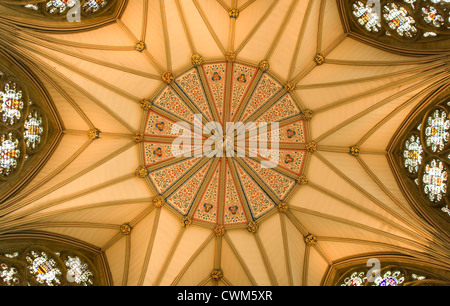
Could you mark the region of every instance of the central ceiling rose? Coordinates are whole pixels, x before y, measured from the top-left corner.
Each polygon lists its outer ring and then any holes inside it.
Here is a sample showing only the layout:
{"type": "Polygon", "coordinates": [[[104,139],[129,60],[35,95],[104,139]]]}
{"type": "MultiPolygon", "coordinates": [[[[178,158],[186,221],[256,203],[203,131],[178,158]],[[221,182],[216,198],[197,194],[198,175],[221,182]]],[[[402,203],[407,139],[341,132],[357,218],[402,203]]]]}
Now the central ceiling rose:
{"type": "Polygon", "coordinates": [[[306,152],[305,125],[300,107],[289,90],[265,68],[238,62],[209,62],[205,61],[174,77],[174,81],[164,86],[155,96],[147,113],[143,144],[144,162],[155,193],[163,197],[171,210],[183,217],[188,217],[198,224],[223,225],[245,225],[267,215],[286,200],[296,186],[301,174],[306,152]]]}

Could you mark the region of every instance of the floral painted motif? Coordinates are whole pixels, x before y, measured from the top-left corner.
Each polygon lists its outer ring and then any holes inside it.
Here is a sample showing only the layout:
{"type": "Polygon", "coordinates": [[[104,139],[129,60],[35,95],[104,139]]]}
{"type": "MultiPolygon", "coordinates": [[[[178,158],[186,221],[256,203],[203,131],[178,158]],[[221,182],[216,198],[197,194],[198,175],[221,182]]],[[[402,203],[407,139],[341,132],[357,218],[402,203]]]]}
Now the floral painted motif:
{"type": "MultiPolygon", "coordinates": [[[[183,127],[177,124],[173,121],[153,111],[149,111],[146,123],[144,134],[150,136],[168,137],[177,138],[183,135],[183,127]],[[175,133],[175,127],[178,128],[175,133]]],[[[194,136],[190,133],[188,133],[189,136],[194,136]]],[[[197,134],[198,137],[202,137],[201,135],[197,134]]]]}
{"type": "MultiPolygon", "coordinates": [[[[153,107],[149,109],[144,133],[147,137],[143,142],[145,167],[150,168],[149,177],[157,193],[164,196],[167,202],[176,212],[197,222],[226,226],[243,225],[256,220],[275,208],[277,202],[285,199],[297,182],[284,172],[289,171],[296,175],[301,174],[305,150],[293,148],[274,151],[272,144],[272,134],[281,144],[306,144],[305,125],[299,108],[292,95],[288,93],[273,99],[284,87],[267,71],[258,73],[259,68],[235,62],[214,62],[200,64],[175,77],[175,83],[165,87],[152,102],[153,107]],[[290,118],[274,129],[270,125],[262,135],[261,139],[267,136],[269,149],[264,149],[263,145],[254,152],[257,158],[253,159],[246,157],[236,155],[231,158],[208,154],[215,148],[222,153],[234,153],[237,135],[242,135],[244,127],[239,125],[238,131],[231,133],[223,128],[230,122],[241,122],[250,118],[257,119],[260,128],[268,122],[276,123],[290,118]],[[202,154],[193,158],[186,156],[182,159],[175,159],[171,139],[175,138],[172,132],[176,123],[176,118],[191,123],[191,127],[204,126],[203,136],[193,139],[193,133],[185,153],[197,152],[196,139],[204,145],[202,154]],[[260,163],[264,163],[275,160],[275,169],[263,168],[260,163]],[[203,122],[194,121],[198,111],[202,113],[203,122]],[[220,158],[215,168],[210,166],[215,158],[220,158]],[[214,130],[204,128],[205,122],[214,130]],[[267,109],[261,112],[261,107],[266,105],[267,109]],[[223,191],[224,199],[219,198],[223,191]],[[227,93],[226,86],[231,87],[227,93]]],[[[259,143],[259,138],[252,139],[250,134],[246,134],[248,142],[259,143]]],[[[192,128],[190,132],[197,132],[192,128]]],[[[198,129],[196,136],[200,136],[198,129]]]]}
{"type": "Polygon", "coordinates": [[[290,94],[287,94],[273,104],[269,109],[258,118],[255,122],[259,123],[262,122],[276,122],[301,114],[301,112],[299,108],[295,102],[290,94]]]}
{"type": "Polygon", "coordinates": [[[164,193],[167,189],[171,187],[175,182],[200,161],[201,157],[194,157],[165,167],[152,172],[149,175],[150,178],[157,190],[160,194],[164,193]]]}
{"type": "Polygon", "coordinates": [[[262,106],[266,104],[272,97],[282,89],[282,86],[272,77],[266,73],[264,73],[254,91],[248,103],[247,104],[240,120],[244,122],[262,106]]]}
{"type": "Polygon", "coordinates": [[[202,84],[196,68],[193,68],[188,71],[176,79],[177,84],[183,91],[193,103],[202,113],[209,121],[214,121],[210,111],[206,96],[204,92],[202,84]]]}
{"type": "Polygon", "coordinates": [[[288,193],[291,189],[296,183],[294,180],[272,169],[268,168],[263,168],[260,163],[254,161],[248,158],[244,158],[244,160],[252,169],[263,181],[277,196],[279,200],[283,200],[288,193]]]}
{"type": "Polygon", "coordinates": [[[225,93],[226,75],[226,63],[214,63],[212,64],[207,64],[203,65],[203,71],[204,71],[209,90],[211,94],[214,104],[217,110],[219,116],[219,120],[222,122],[223,118],[225,93]]]}
{"type": "MultiPolygon", "coordinates": [[[[278,152],[279,160],[278,167],[283,168],[299,176],[301,173],[303,163],[305,154],[305,150],[297,150],[279,149],[278,152]]],[[[269,149],[267,150],[259,150],[258,156],[266,160],[271,159],[277,152],[269,149]]]]}
{"type": "MultiPolygon", "coordinates": [[[[281,143],[294,143],[305,144],[305,136],[304,132],[305,128],[303,119],[290,124],[285,125],[273,130],[275,139],[277,139],[281,143]]],[[[267,143],[270,143],[272,135],[272,131],[269,124],[266,129],[267,143]]],[[[254,135],[250,134],[246,136],[250,142],[257,142],[260,135],[254,135]]],[[[265,125],[265,123],[256,126],[259,127],[265,125]]],[[[263,136],[263,132],[259,131],[263,136]]]]}
{"type": "Polygon", "coordinates": [[[170,86],[166,86],[160,95],[154,100],[153,104],[158,107],[176,116],[182,120],[192,123],[194,123],[194,113],[176,93],[170,86]]]}
{"type": "Polygon", "coordinates": [[[228,164],[227,163],[226,170],[226,189],[224,215],[225,220],[224,221],[224,225],[235,224],[244,224],[248,222],[243,206],[238,194],[236,182],[234,180],[228,164]]]}
{"type": "Polygon", "coordinates": [[[219,195],[220,171],[220,163],[218,163],[211,179],[207,183],[205,191],[198,204],[193,217],[193,220],[203,221],[209,223],[216,223],[218,215],[219,195]]]}
{"type": "Polygon", "coordinates": [[[167,202],[182,214],[186,215],[194,201],[202,184],[204,179],[211,164],[211,162],[208,162],[194,175],[184,183],[175,191],[167,198],[167,202]]]}
{"type": "Polygon", "coordinates": [[[270,198],[256,183],[247,173],[247,172],[237,164],[235,164],[238,175],[248,204],[251,212],[253,216],[257,219],[270,210],[275,206],[274,202],[270,198]]]}
{"type": "MultiPolygon", "coordinates": [[[[144,142],[145,162],[145,166],[149,167],[157,163],[165,161],[176,158],[176,157],[172,152],[172,143],[158,143],[144,142]]],[[[185,148],[180,145],[180,151],[183,153],[192,151],[194,147],[189,146],[187,150],[182,150],[185,148]]]]}
{"type": "Polygon", "coordinates": [[[230,118],[234,118],[238,110],[241,106],[241,103],[247,92],[249,88],[252,83],[258,69],[256,68],[241,64],[235,63],[233,64],[232,79],[232,93],[230,109],[230,118]]]}

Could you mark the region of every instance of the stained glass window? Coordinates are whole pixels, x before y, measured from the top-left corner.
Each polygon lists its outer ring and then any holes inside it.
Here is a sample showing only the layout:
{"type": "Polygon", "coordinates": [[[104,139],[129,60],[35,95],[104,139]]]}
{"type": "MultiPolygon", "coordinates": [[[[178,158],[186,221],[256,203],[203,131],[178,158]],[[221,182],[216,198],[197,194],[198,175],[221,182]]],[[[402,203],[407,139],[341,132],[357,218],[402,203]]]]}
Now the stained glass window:
{"type": "Polygon", "coordinates": [[[419,135],[411,135],[405,142],[405,147],[403,152],[404,162],[406,167],[410,173],[417,173],[422,162],[423,149],[421,144],[419,135]]]}
{"type": "Polygon", "coordinates": [[[87,2],[86,0],[82,6],[83,11],[87,13],[95,13],[103,9],[109,3],[105,0],[88,0],[87,2]]]}
{"type": "Polygon", "coordinates": [[[443,150],[449,139],[450,133],[449,134],[450,122],[446,110],[436,109],[427,119],[425,130],[426,140],[426,145],[431,148],[433,152],[440,152],[443,150]]]}
{"type": "Polygon", "coordinates": [[[450,215],[450,210],[447,204],[446,206],[441,208],[441,211],[448,214],[449,217],[450,215]]]}
{"type": "Polygon", "coordinates": [[[69,9],[75,6],[77,1],[73,0],[50,0],[52,1],[47,1],[45,5],[47,11],[51,14],[62,14],[66,12],[69,9]]]}
{"type": "Polygon", "coordinates": [[[448,144],[450,139],[450,101],[448,97],[430,105],[428,109],[423,110],[420,116],[410,126],[410,131],[404,136],[400,153],[402,166],[405,171],[408,178],[419,193],[413,190],[415,200],[421,203],[421,200],[444,218],[450,217],[450,210],[447,205],[448,173],[448,166],[450,162],[450,152],[448,148],[448,144]]]}
{"type": "Polygon", "coordinates": [[[37,110],[29,112],[27,119],[24,124],[24,136],[25,142],[27,147],[31,149],[36,149],[41,142],[41,137],[44,131],[43,124],[43,118],[37,110]]]}
{"type": "Polygon", "coordinates": [[[426,164],[423,176],[424,192],[432,202],[437,202],[441,201],[447,190],[447,182],[448,174],[442,161],[437,159],[433,159],[430,163],[426,164]]]}
{"type": "MultiPolygon", "coordinates": [[[[348,15],[353,21],[356,26],[377,40],[381,40],[387,44],[391,41],[404,42],[421,41],[425,42],[442,38],[449,35],[450,23],[450,1],[446,0],[440,0],[418,1],[414,0],[392,1],[379,1],[377,6],[376,1],[360,0],[354,0],[347,4],[348,15]]],[[[423,46],[418,46],[418,48],[423,48],[423,46]]]]}
{"type": "Polygon", "coordinates": [[[369,7],[360,1],[358,1],[353,4],[353,15],[356,17],[358,22],[363,26],[364,26],[367,31],[376,33],[381,31],[381,25],[379,17],[372,7],[369,7]]]}
{"type": "Polygon", "coordinates": [[[435,7],[431,6],[425,6],[427,7],[422,7],[422,11],[424,19],[427,23],[439,28],[440,27],[444,25],[445,21],[443,16],[437,11],[435,7]]]}
{"type": "Polygon", "coordinates": [[[89,265],[77,256],[72,257],[68,255],[65,261],[65,264],[67,268],[67,280],[85,286],[94,285],[93,278],[93,272],[89,269],[89,265]]]}
{"type": "Polygon", "coordinates": [[[367,277],[365,272],[353,272],[350,276],[344,279],[344,282],[340,285],[343,286],[364,286],[367,280],[367,277]]]}
{"type": "Polygon", "coordinates": [[[26,165],[32,155],[38,154],[42,144],[46,139],[46,134],[48,129],[45,112],[37,98],[38,103],[33,103],[30,98],[28,92],[28,88],[22,84],[21,80],[11,80],[16,78],[4,73],[0,73],[0,105],[0,179],[5,180],[13,177],[12,173],[19,173],[24,165],[26,165]]]}
{"type": "Polygon", "coordinates": [[[20,157],[21,153],[19,146],[19,141],[12,133],[3,134],[0,138],[0,175],[4,177],[8,176],[17,168],[18,164],[18,158],[20,157]]]}
{"type": "Polygon", "coordinates": [[[0,263],[0,277],[1,281],[8,286],[13,286],[19,284],[18,273],[17,269],[16,268],[5,263],[0,263]]]}
{"type": "Polygon", "coordinates": [[[352,268],[347,272],[342,274],[336,281],[336,285],[341,286],[408,286],[416,284],[439,283],[440,277],[434,274],[426,272],[424,270],[413,267],[408,264],[391,264],[380,262],[380,266],[379,269],[370,268],[367,266],[352,268]]]}
{"type": "Polygon", "coordinates": [[[0,253],[0,286],[100,286],[107,285],[109,282],[101,271],[102,259],[100,253],[85,250],[66,243],[30,238],[24,239],[12,239],[0,240],[0,249],[7,249],[12,251],[0,253]]]}
{"type": "MultiPolygon", "coordinates": [[[[48,0],[42,2],[41,7],[39,3],[36,4],[34,3],[27,4],[23,7],[37,12],[41,10],[51,15],[64,15],[69,13],[72,8],[77,9],[77,0],[48,0]]],[[[109,2],[106,0],[80,0],[80,6],[83,13],[88,14],[93,14],[98,13],[104,10],[108,6],[109,2]]]]}
{"type": "Polygon", "coordinates": [[[0,112],[2,116],[2,121],[9,125],[13,125],[16,121],[21,119],[22,115],[22,110],[24,107],[24,103],[22,99],[22,91],[18,89],[15,82],[9,82],[4,85],[3,89],[0,93],[1,107],[0,112]]]}
{"type": "Polygon", "coordinates": [[[383,11],[383,16],[388,25],[391,29],[396,31],[397,34],[403,37],[413,37],[417,34],[416,21],[408,12],[403,6],[398,5],[394,3],[390,3],[384,6],[383,11]]]}
{"type": "Polygon", "coordinates": [[[382,275],[384,276],[381,276],[375,279],[374,282],[376,286],[398,286],[402,284],[405,280],[405,277],[403,273],[397,270],[395,271],[391,271],[389,270],[382,275]]]}
{"type": "Polygon", "coordinates": [[[37,282],[50,286],[61,285],[61,278],[62,273],[56,262],[53,258],[50,258],[46,252],[31,251],[26,257],[28,265],[29,272],[34,275],[37,282]]]}

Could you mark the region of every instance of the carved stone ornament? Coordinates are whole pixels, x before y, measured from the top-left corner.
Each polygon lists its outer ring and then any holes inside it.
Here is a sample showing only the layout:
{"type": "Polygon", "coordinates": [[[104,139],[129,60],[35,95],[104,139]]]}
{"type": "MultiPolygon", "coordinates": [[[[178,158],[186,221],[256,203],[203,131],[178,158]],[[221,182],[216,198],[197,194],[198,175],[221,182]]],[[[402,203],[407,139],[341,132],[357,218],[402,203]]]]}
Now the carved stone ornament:
{"type": "Polygon", "coordinates": [[[88,133],[88,137],[93,140],[95,140],[99,138],[100,136],[100,132],[99,130],[94,128],[94,129],[89,130],[88,133]]]}
{"type": "Polygon", "coordinates": [[[213,280],[218,280],[222,278],[223,278],[223,272],[219,269],[214,269],[211,273],[211,278],[215,279],[213,280]]]}
{"type": "Polygon", "coordinates": [[[251,233],[256,233],[258,231],[259,227],[257,223],[253,221],[252,221],[247,224],[247,231],[251,233]]]}
{"type": "Polygon", "coordinates": [[[132,227],[128,224],[125,223],[120,226],[120,230],[123,235],[127,235],[131,234],[132,227]]]}
{"type": "Polygon", "coordinates": [[[223,225],[217,225],[214,229],[214,234],[219,237],[223,236],[225,233],[225,229],[223,225]]]}
{"type": "Polygon", "coordinates": [[[236,59],[236,53],[233,51],[228,51],[225,55],[226,60],[229,62],[234,62],[236,59]]]}
{"type": "Polygon", "coordinates": [[[317,241],[317,237],[315,236],[316,235],[310,234],[305,237],[305,242],[308,246],[312,246],[316,245],[317,241]]]}
{"type": "Polygon", "coordinates": [[[282,202],[280,203],[279,203],[277,207],[279,212],[282,213],[286,213],[289,208],[287,203],[286,202],[282,202]]]}
{"type": "Polygon", "coordinates": [[[230,9],[229,14],[230,18],[235,18],[235,19],[239,17],[239,10],[235,8],[231,8],[233,9],[230,9]]]}
{"type": "Polygon", "coordinates": [[[314,116],[314,112],[313,111],[309,109],[304,109],[306,110],[303,110],[302,114],[303,118],[307,120],[311,120],[314,116]]]}
{"type": "Polygon", "coordinates": [[[300,175],[302,176],[299,176],[298,180],[298,184],[303,185],[307,185],[308,183],[308,178],[304,175],[300,175]]]}
{"type": "Polygon", "coordinates": [[[357,145],[353,146],[350,149],[350,154],[354,156],[359,156],[360,152],[360,150],[359,146],[355,146],[357,145]]]}
{"type": "Polygon", "coordinates": [[[162,81],[167,84],[171,84],[174,81],[175,77],[173,73],[171,72],[165,72],[162,76],[162,81]]]}
{"type": "Polygon", "coordinates": [[[146,167],[142,166],[140,166],[136,169],[135,173],[136,177],[140,178],[144,178],[148,175],[148,171],[146,167]]]}
{"type": "Polygon", "coordinates": [[[132,139],[137,143],[141,143],[143,141],[144,137],[143,133],[139,132],[137,132],[132,135],[132,139]]]}
{"type": "Polygon", "coordinates": [[[260,70],[264,71],[263,72],[268,70],[270,67],[270,65],[268,61],[266,60],[262,60],[259,64],[258,66],[260,70]]]}
{"type": "Polygon", "coordinates": [[[197,66],[198,66],[202,65],[204,61],[202,56],[200,54],[196,53],[194,53],[191,58],[191,61],[192,65],[197,66]]]}
{"type": "Polygon", "coordinates": [[[141,108],[144,110],[148,110],[151,109],[152,105],[151,101],[148,99],[142,99],[139,103],[141,108]]]}
{"type": "Polygon", "coordinates": [[[146,45],[143,41],[139,41],[135,43],[134,47],[136,51],[141,52],[145,50],[146,46],[146,45]]]}
{"type": "Polygon", "coordinates": [[[159,195],[154,197],[152,202],[155,207],[160,208],[165,205],[165,200],[163,196],[159,195]]]}
{"type": "Polygon", "coordinates": [[[317,149],[317,144],[314,142],[310,142],[306,144],[306,149],[307,151],[312,153],[316,151],[317,149]]]}
{"type": "Polygon", "coordinates": [[[185,216],[187,217],[183,217],[181,221],[181,223],[182,227],[186,227],[186,228],[191,225],[192,221],[189,217],[185,216]]]}
{"type": "Polygon", "coordinates": [[[322,65],[325,61],[325,57],[321,54],[320,53],[316,55],[314,59],[314,61],[315,61],[317,65],[322,65]]]}
{"type": "Polygon", "coordinates": [[[285,88],[288,92],[292,92],[291,91],[295,90],[296,85],[294,85],[296,84],[292,82],[288,82],[285,84],[285,88]]]}

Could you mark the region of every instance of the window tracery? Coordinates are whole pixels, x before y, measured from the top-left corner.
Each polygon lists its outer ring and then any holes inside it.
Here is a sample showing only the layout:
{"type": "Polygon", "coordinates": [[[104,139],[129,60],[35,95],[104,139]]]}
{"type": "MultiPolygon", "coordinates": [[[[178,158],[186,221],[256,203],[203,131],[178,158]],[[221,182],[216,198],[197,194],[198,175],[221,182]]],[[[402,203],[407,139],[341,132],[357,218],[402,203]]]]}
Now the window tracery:
{"type": "Polygon", "coordinates": [[[21,26],[34,28],[40,31],[79,31],[91,29],[94,27],[102,26],[115,21],[122,13],[127,4],[127,0],[24,0],[18,1],[4,0],[0,0],[0,19],[4,18],[9,23],[21,26]]]}
{"type": "Polygon", "coordinates": [[[93,281],[94,274],[90,269],[88,264],[77,256],[72,256],[68,255],[64,261],[68,271],[67,270],[68,279],[72,280],[76,283],[85,286],[94,285],[94,279],[93,281]]]}
{"type": "Polygon", "coordinates": [[[449,111],[450,107],[450,98],[447,97],[439,103],[431,108],[418,119],[407,134],[402,145],[402,159],[403,169],[408,178],[414,182],[414,184],[421,194],[423,199],[432,207],[438,208],[441,212],[450,217],[447,200],[448,196],[447,190],[448,186],[448,170],[450,159],[449,149],[450,127],[449,111]]]}
{"type": "Polygon", "coordinates": [[[0,264],[0,277],[4,284],[8,286],[18,285],[19,284],[18,273],[17,269],[14,267],[3,262],[1,263],[0,264]]]}
{"type": "Polygon", "coordinates": [[[345,1],[341,0],[340,5],[346,11],[347,23],[351,31],[357,33],[364,35],[366,38],[375,40],[382,43],[388,47],[396,47],[400,46],[406,49],[417,49],[436,50],[447,49],[441,41],[448,38],[450,33],[450,1],[446,0],[383,0],[377,1],[359,0],[345,1]]]}
{"type": "Polygon", "coordinates": [[[39,3],[30,3],[23,6],[33,12],[41,13],[46,15],[55,16],[66,14],[73,9],[76,10],[81,9],[81,13],[85,15],[90,15],[100,13],[106,9],[109,5],[111,1],[103,0],[83,0],[79,1],[79,7],[77,1],[73,0],[45,0],[39,3]]]}
{"type": "Polygon", "coordinates": [[[45,284],[48,286],[61,285],[61,277],[62,273],[56,262],[54,258],[50,257],[47,253],[42,251],[38,252],[34,250],[27,254],[26,259],[27,263],[28,263],[27,267],[30,273],[34,276],[36,281],[41,284],[45,284]]]}
{"type": "Polygon", "coordinates": [[[0,286],[93,286],[102,285],[103,281],[100,276],[99,272],[93,262],[94,259],[93,254],[75,249],[68,245],[46,241],[39,241],[20,240],[12,242],[0,242],[2,249],[7,249],[12,250],[6,253],[0,253],[0,286]]]}
{"type": "Polygon", "coordinates": [[[2,72],[0,75],[0,99],[1,105],[0,114],[1,118],[0,125],[0,180],[6,180],[15,173],[19,172],[30,156],[40,151],[41,147],[47,136],[47,119],[45,114],[38,105],[33,103],[29,97],[26,88],[23,88],[20,81],[13,80],[13,77],[2,72]]]}
{"type": "Polygon", "coordinates": [[[440,275],[414,267],[408,264],[399,263],[397,264],[389,264],[383,267],[383,262],[378,270],[363,266],[350,268],[338,277],[336,281],[336,286],[393,286],[436,285],[446,285],[448,282],[440,275]]]}

